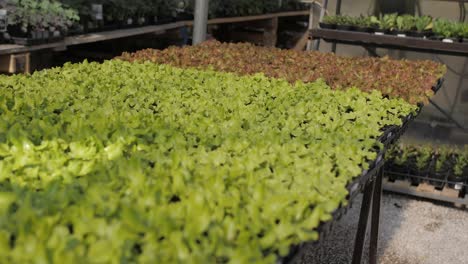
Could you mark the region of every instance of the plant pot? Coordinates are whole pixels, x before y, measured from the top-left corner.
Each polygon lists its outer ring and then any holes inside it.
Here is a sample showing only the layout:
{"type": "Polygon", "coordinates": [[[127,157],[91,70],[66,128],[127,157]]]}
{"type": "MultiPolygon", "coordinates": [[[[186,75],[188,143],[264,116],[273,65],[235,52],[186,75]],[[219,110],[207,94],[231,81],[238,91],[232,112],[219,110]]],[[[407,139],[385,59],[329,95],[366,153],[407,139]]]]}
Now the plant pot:
{"type": "Polygon", "coordinates": [[[12,37],[13,43],[17,45],[28,46],[30,46],[35,45],[36,41],[34,39],[30,38],[26,38],[12,37]]]}
{"type": "Polygon", "coordinates": [[[422,182],[427,181],[431,174],[431,169],[433,168],[435,160],[434,156],[432,155],[421,168],[416,166],[417,162],[417,158],[415,157],[411,157],[407,160],[408,170],[408,174],[412,176],[418,176],[416,177],[409,177],[413,185],[416,185],[422,182]]]}
{"type": "Polygon", "coordinates": [[[156,22],[155,20],[155,25],[159,25],[172,23],[176,21],[175,20],[173,17],[160,17],[156,22]]]}
{"type": "Polygon", "coordinates": [[[455,175],[454,168],[457,162],[457,158],[456,156],[452,156],[448,161],[449,167],[450,168],[448,176],[448,186],[453,189],[460,190],[464,189],[463,188],[464,183],[468,180],[468,166],[464,168],[462,174],[460,175],[455,175]]]}
{"type": "Polygon", "coordinates": [[[356,28],[354,26],[350,25],[336,25],[336,29],[341,30],[348,31],[352,31],[356,28]]]}
{"type": "Polygon", "coordinates": [[[447,182],[448,177],[452,170],[452,162],[449,158],[444,162],[439,170],[435,169],[435,165],[438,158],[437,155],[434,159],[434,170],[432,174],[430,175],[432,179],[436,179],[438,181],[429,181],[430,184],[434,186],[438,189],[442,189],[444,187],[447,182]]]}
{"type": "Polygon", "coordinates": [[[431,30],[424,30],[423,32],[425,37],[427,38],[431,38],[429,37],[434,36],[434,32],[431,30]]]}
{"type": "Polygon", "coordinates": [[[321,22],[319,23],[320,27],[320,28],[325,29],[336,29],[336,25],[334,24],[329,24],[321,22]]]}
{"type": "Polygon", "coordinates": [[[408,173],[407,168],[404,164],[402,165],[395,164],[393,160],[390,160],[385,163],[385,168],[386,174],[391,181],[400,180],[405,180],[407,173],[408,173]]]}
{"type": "Polygon", "coordinates": [[[434,40],[441,41],[444,37],[437,35],[433,35],[429,37],[430,40],[434,40]]]}
{"type": "Polygon", "coordinates": [[[361,27],[357,26],[359,27],[355,27],[355,31],[367,33],[371,33],[374,32],[375,29],[370,27],[361,27]]]}
{"type": "Polygon", "coordinates": [[[194,19],[194,18],[193,14],[185,12],[181,12],[183,13],[178,13],[176,17],[176,21],[190,21],[194,19]]]}
{"type": "Polygon", "coordinates": [[[407,32],[406,33],[407,37],[408,36],[420,38],[424,38],[425,36],[424,32],[414,31],[409,31],[407,32]]]}

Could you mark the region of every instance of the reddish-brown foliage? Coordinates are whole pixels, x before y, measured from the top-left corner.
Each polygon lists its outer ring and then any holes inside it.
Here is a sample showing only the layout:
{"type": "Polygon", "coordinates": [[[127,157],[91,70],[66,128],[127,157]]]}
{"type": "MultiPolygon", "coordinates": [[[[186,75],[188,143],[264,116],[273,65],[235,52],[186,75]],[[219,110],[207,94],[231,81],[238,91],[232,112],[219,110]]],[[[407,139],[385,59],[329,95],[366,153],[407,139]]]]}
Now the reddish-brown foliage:
{"type": "Polygon", "coordinates": [[[379,90],[385,95],[394,98],[402,98],[413,104],[427,102],[429,97],[433,95],[432,87],[446,72],[445,66],[431,61],[421,61],[395,60],[387,58],[351,58],[338,56],[331,53],[307,52],[260,47],[249,44],[225,44],[215,41],[210,41],[198,46],[172,47],[165,50],[158,50],[148,49],[133,53],[124,53],[119,59],[131,61],[149,61],[181,67],[213,68],[220,71],[231,72],[242,74],[253,74],[261,72],[270,77],[283,78],[291,82],[299,81],[310,82],[322,78],[332,87],[336,89],[344,89],[354,86],[364,91],[379,90]]]}

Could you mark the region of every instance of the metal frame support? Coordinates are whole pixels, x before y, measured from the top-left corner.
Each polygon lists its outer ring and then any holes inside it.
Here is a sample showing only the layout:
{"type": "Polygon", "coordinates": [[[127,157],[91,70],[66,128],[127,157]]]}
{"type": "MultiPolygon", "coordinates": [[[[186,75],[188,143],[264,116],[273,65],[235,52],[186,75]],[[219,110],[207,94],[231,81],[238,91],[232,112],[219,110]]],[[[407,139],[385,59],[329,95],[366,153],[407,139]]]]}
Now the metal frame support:
{"type": "MultiPolygon", "coordinates": [[[[342,0],[337,0],[336,5],[336,9],[335,13],[336,15],[340,15],[341,13],[341,4],[342,0]]],[[[336,43],[332,43],[332,52],[335,53],[336,53],[337,44],[336,43]]]]}
{"type": "MultiPolygon", "coordinates": [[[[323,1],[320,14],[319,21],[320,22],[322,22],[323,18],[325,15],[326,11],[328,7],[328,0],[323,0],[323,1]]],[[[320,43],[320,39],[316,39],[315,41],[314,39],[313,48],[314,50],[318,50],[319,48],[320,43]]]]}
{"type": "Polygon", "coordinates": [[[448,113],[436,103],[431,99],[429,99],[429,102],[440,112],[448,119],[453,123],[459,128],[466,132],[468,132],[468,129],[461,125],[458,121],[454,119],[450,113],[448,113]]]}
{"type": "Polygon", "coordinates": [[[377,264],[378,237],[379,233],[381,200],[382,190],[383,165],[379,170],[375,179],[365,187],[364,192],[360,214],[358,228],[355,241],[352,264],[361,264],[369,216],[369,212],[371,211],[371,232],[370,236],[369,259],[369,264],[377,264]],[[372,211],[370,210],[372,205],[372,211]]]}
{"type": "Polygon", "coordinates": [[[207,32],[208,12],[209,0],[196,0],[195,7],[194,23],[193,32],[193,45],[196,45],[206,40],[207,32]]]}

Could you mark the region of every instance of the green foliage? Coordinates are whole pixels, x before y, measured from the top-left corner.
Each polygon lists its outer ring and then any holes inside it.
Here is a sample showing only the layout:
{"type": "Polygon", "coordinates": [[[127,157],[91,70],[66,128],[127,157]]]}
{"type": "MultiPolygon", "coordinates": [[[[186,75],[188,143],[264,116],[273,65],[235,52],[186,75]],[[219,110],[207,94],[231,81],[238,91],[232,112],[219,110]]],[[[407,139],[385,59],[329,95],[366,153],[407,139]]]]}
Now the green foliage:
{"type": "Polygon", "coordinates": [[[401,16],[398,16],[396,20],[396,29],[398,29],[400,31],[408,31],[412,30],[416,27],[415,22],[416,24],[416,19],[414,16],[410,15],[405,15],[401,16]]]}
{"type": "Polygon", "coordinates": [[[377,17],[373,16],[365,16],[361,15],[358,19],[357,17],[357,21],[356,25],[362,27],[377,27],[380,25],[380,21],[377,17]]]}
{"type": "Polygon", "coordinates": [[[430,163],[433,156],[433,150],[432,146],[428,145],[421,145],[423,146],[419,146],[416,151],[416,167],[420,170],[421,170],[428,167],[429,163],[430,163]]]}
{"type": "Polygon", "coordinates": [[[462,149],[455,149],[454,151],[455,163],[453,169],[455,176],[468,176],[468,175],[463,175],[467,170],[468,172],[468,146],[466,146],[462,149]]]}
{"type": "Polygon", "coordinates": [[[434,26],[433,30],[435,34],[443,37],[446,38],[456,37],[457,35],[457,29],[456,23],[452,22],[448,20],[439,18],[434,21],[434,26]]]}
{"type": "Polygon", "coordinates": [[[428,16],[424,15],[426,16],[422,16],[416,17],[415,24],[416,29],[418,32],[422,32],[426,30],[431,30],[433,26],[432,21],[432,17],[428,16]]]}
{"type": "Polygon", "coordinates": [[[57,30],[66,30],[75,22],[79,20],[78,13],[73,9],[64,7],[60,2],[52,0],[6,0],[0,4],[0,8],[6,9],[8,12],[8,25],[20,27],[23,32],[27,32],[30,30],[48,30],[52,31],[57,30]]]}
{"type": "Polygon", "coordinates": [[[450,157],[452,154],[453,149],[447,146],[443,145],[438,147],[437,148],[435,152],[436,154],[435,171],[438,173],[446,172],[441,170],[444,169],[448,170],[449,168],[443,166],[446,165],[447,161],[450,157]]]}
{"type": "Polygon", "coordinates": [[[298,82],[293,85],[283,80],[267,78],[261,74],[245,77],[208,70],[180,69],[164,65],[131,63],[117,60],[103,63],[68,64],[63,67],[37,72],[32,75],[0,76],[0,259],[7,263],[275,263],[276,254],[286,255],[291,244],[317,239],[316,228],[321,221],[329,220],[333,211],[347,199],[346,185],[368,167],[367,162],[376,158],[375,148],[381,128],[387,125],[401,125],[400,117],[413,112],[415,108],[402,100],[382,98],[380,92],[365,93],[355,88],[334,92],[322,81],[306,84],[298,82]]]}
{"type": "Polygon", "coordinates": [[[394,30],[397,26],[397,22],[398,14],[394,13],[392,14],[386,14],[382,16],[381,15],[380,23],[381,29],[388,30],[394,30]]]}
{"type": "Polygon", "coordinates": [[[417,169],[422,170],[428,167],[429,163],[430,163],[433,156],[433,150],[432,146],[428,145],[408,145],[400,144],[394,146],[389,152],[387,156],[387,160],[391,160],[397,165],[407,167],[412,166],[411,162],[414,162],[417,169]]]}

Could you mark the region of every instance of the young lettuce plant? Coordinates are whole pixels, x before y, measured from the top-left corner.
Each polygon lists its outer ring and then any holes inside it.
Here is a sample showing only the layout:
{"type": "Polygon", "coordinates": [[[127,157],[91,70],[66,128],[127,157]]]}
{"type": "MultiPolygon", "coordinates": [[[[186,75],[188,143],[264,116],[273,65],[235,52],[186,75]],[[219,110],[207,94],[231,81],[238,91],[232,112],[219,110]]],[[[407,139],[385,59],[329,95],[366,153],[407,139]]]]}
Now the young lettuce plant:
{"type": "Polygon", "coordinates": [[[447,38],[455,37],[455,31],[456,31],[455,27],[455,23],[451,21],[444,19],[439,18],[434,21],[434,25],[433,30],[435,34],[442,37],[447,38]]]}
{"type": "Polygon", "coordinates": [[[430,30],[433,28],[432,20],[433,20],[431,16],[423,15],[425,16],[420,16],[416,18],[415,25],[417,31],[421,33],[425,31],[430,30]]]}
{"type": "Polygon", "coordinates": [[[410,15],[405,15],[401,16],[398,16],[396,19],[396,28],[400,31],[408,31],[412,30],[415,26],[415,17],[410,15]]]}

